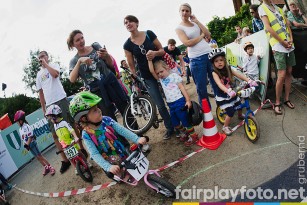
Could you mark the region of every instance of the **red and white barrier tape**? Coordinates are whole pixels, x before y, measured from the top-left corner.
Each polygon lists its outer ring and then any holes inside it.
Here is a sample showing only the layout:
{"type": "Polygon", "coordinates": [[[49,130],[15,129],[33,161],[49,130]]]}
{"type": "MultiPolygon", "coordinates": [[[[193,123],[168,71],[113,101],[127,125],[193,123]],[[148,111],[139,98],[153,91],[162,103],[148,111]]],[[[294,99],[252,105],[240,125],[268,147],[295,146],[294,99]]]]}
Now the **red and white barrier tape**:
{"type": "MultiPolygon", "coordinates": [[[[273,106],[271,107],[274,107],[272,103],[268,98],[267,100],[266,100],[262,103],[261,104],[253,113],[254,113],[254,115],[260,110],[261,110],[264,105],[268,102],[273,106]]],[[[239,124],[232,128],[232,130],[233,132],[243,125],[244,125],[244,121],[246,120],[242,120],[239,124]]]]}
{"type": "Polygon", "coordinates": [[[173,162],[166,165],[155,170],[156,171],[162,171],[175,165],[182,162],[196,154],[201,152],[202,151],[206,149],[207,148],[203,148],[203,147],[199,149],[179,159],[173,162]]]}
{"type": "MultiPolygon", "coordinates": [[[[19,188],[16,185],[14,188],[24,193],[38,196],[55,198],[59,197],[63,197],[76,195],[86,193],[104,189],[112,186],[118,183],[114,182],[109,182],[101,185],[91,186],[84,188],[77,189],[69,191],[58,192],[52,193],[46,193],[34,192],[26,190],[19,188]]],[[[201,152],[202,151],[207,148],[201,148],[197,150],[175,161],[157,169],[154,171],[162,171],[175,165],[176,164],[180,163],[191,157],[197,153],[201,152]]]]}
{"type": "Polygon", "coordinates": [[[104,189],[112,186],[118,183],[114,182],[109,182],[101,185],[91,186],[90,186],[86,188],[77,189],[69,191],[58,192],[52,193],[47,193],[33,192],[19,188],[17,186],[13,187],[18,190],[27,194],[35,195],[37,196],[48,197],[53,198],[71,196],[86,193],[95,191],[104,189]]]}

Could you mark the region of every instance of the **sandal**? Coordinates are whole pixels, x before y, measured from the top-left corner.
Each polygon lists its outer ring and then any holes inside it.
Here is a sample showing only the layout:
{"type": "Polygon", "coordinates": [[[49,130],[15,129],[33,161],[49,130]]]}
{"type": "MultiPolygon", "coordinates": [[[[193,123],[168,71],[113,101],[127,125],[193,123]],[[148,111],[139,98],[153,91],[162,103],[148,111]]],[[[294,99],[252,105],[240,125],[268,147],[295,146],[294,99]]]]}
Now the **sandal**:
{"type": "Polygon", "coordinates": [[[294,109],[295,108],[293,104],[292,104],[290,100],[288,100],[284,102],[285,105],[291,109],[294,109]]]}
{"type": "Polygon", "coordinates": [[[275,104],[274,106],[274,110],[275,114],[280,115],[282,115],[281,106],[281,104],[275,104]],[[277,108],[279,109],[276,109],[277,108]]]}

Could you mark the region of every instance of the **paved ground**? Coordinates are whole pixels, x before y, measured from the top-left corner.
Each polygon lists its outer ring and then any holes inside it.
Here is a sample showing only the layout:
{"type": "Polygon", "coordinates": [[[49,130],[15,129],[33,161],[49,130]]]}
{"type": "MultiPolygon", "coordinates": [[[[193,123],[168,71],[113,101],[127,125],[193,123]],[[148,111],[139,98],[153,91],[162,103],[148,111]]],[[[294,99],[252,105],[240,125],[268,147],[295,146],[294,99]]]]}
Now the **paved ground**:
{"type": "MultiPolygon", "coordinates": [[[[272,109],[261,110],[256,116],[261,128],[261,138],[254,144],[248,141],[244,134],[243,128],[239,128],[233,135],[227,138],[217,151],[205,150],[182,163],[162,172],[163,177],[183,189],[209,189],[214,190],[217,185],[219,189],[240,189],[243,185],[248,189],[267,188],[271,188],[275,195],[277,189],[284,188],[297,188],[302,187],[307,189],[306,184],[300,183],[299,179],[306,177],[306,161],[304,154],[307,142],[306,137],[306,101],[307,89],[297,84],[293,84],[293,89],[290,98],[297,108],[292,110],[286,107],[283,108],[284,115],[279,116],[274,114],[272,109]],[[305,164],[300,166],[302,159],[305,164]],[[297,136],[305,136],[300,138],[297,136]]],[[[47,198],[25,194],[17,190],[9,191],[9,199],[12,204],[101,204],[169,204],[173,201],[205,201],[203,195],[198,199],[187,199],[189,194],[187,191],[176,200],[166,199],[150,190],[144,183],[140,183],[137,187],[132,187],[125,185],[116,185],[107,189],[75,196],[59,198],[47,198]]],[[[91,185],[83,182],[81,178],[75,175],[72,168],[62,175],[58,173],[52,177],[48,175],[44,177],[41,174],[41,168],[35,160],[12,179],[11,183],[15,184],[24,189],[37,192],[56,192],[81,188],[91,185]]],[[[200,148],[196,146],[189,148],[184,147],[177,139],[173,138],[168,141],[162,141],[162,134],[165,129],[162,123],[158,130],[151,129],[148,134],[151,139],[152,151],[149,157],[151,168],[158,168],[200,148]]],[[[92,185],[98,185],[109,181],[98,167],[94,166],[93,172],[94,178],[92,185]]],[[[54,148],[44,154],[54,164],[59,171],[60,160],[55,154],[54,148]]],[[[192,98],[196,100],[195,88],[193,82],[186,87],[192,98]]],[[[275,198],[266,201],[302,201],[298,198],[289,200],[284,197],[279,200],[275,198]]],[[[221,201],[226,199],[222,192],[219,198],[207,200],[210,201],[221,201]]],[[[258,101],[252,100],[252,108],[256,109],[259,105],[258,101]]],[[[215,104],[212,98],[213,114],[215,118],[215,104]]],[[[202,135],[202,127],[198,126],[196,131],[202,135]]],[[[236,201],[246,201],[248,200],[237,197],[236,201]]],[[[274,93],[268,93],[269,98],[274,98],[274,93]]],[[[219,131],[222,126],[216,121],[219,131]]],[[[256,196],[257,201],[261,201],[261,197],[256,196]]],[[[234,119],[233,125],[239,122],[234,119]]],[[[247,193],[252,194],[251,190],[247,193]]]]}

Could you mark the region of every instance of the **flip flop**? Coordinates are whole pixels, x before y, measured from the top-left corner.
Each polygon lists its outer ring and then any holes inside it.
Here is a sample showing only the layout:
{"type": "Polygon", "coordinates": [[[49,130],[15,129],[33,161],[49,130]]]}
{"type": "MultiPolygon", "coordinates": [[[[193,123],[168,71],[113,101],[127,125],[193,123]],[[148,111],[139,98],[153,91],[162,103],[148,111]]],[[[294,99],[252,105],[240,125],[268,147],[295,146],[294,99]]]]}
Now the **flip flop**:
{"type": "Polygon", "coordinates": [[[275,104],[274,106],[274,110],[275,114],[280,115],[282,115],[281,106],[281,104],[275,104]],[[278,110],[275,109],[278,108],[278,110]]]}
{"type": "Polygon", "coordinates": [[[284,102],[285,105],[291,109],[294,109],[295,108],[293,104],[292,104],[290,100],[288,100],[284,102]]]}

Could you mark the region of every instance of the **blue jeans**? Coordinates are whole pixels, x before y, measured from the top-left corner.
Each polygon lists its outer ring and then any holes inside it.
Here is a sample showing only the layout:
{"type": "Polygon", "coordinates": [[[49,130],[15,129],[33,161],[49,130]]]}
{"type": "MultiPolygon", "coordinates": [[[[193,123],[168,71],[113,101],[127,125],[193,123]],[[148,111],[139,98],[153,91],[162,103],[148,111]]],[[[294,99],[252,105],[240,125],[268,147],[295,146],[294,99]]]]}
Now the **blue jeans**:
{"type": "Polygon", "coordinates": [[[153,78],[149,79],[145,79],[145,82],[148,84],[149,88],[147,88],[149,94],[158,108],[160,114],[164,121],[164,124],[168,131],[173,131],[174,129],[174,128],[171,122],[170,115],[166,107],[163,99],[159,89],[157,80],[153,78]]]}
{"type": "Polygon", "coordinates": [[[208,58],[208,54],[204,54],[204,55],[194,58],[190,58],[190,67],[192,75],[192,77],[196,85],[199,100],[199,104],[202,105],[202,99],[206,98],[211,108],[211,105],[208,97],[207,88],[207,83],[208,85],[207,79],[209,78],[210,83],[213,89],[215,96],[217,91],[217,86],[213,78],[212,71],[212,65],[208,58]]]}
{"type": "Polygon", "coordinates": [[[173,102],[169,103],[167,103],[170,109],[171,120],[173,125],[176,127],[181,125],[181,123],[183,127],[189,127],[191,126],[189,122],[188,121],[188,114],[187,110],[183,110],[183,109],[185,106],[186,102],[184,97],[181,98],[173,102]]]}

